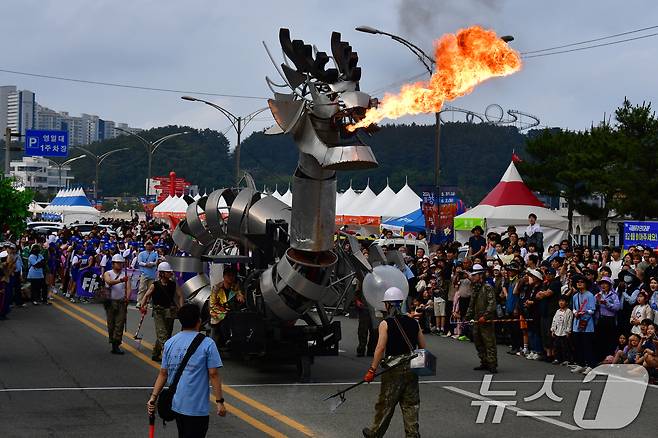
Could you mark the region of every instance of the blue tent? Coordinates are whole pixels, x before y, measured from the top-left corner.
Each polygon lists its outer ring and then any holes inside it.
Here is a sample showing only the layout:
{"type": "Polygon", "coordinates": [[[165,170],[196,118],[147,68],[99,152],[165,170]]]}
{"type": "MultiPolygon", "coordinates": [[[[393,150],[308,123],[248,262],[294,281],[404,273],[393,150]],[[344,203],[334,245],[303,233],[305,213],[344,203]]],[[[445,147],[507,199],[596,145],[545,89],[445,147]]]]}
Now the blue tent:
{"type": "Polygon", "coordinates": [[[419,209],[415,211],[404,216],[388,220],[383,222],[382,227],[386,229],[388,225],[396,228],[404,228],[404,232],[416,232],[425,231],[425,219],[422,211],[423,210],[419,209]]]}

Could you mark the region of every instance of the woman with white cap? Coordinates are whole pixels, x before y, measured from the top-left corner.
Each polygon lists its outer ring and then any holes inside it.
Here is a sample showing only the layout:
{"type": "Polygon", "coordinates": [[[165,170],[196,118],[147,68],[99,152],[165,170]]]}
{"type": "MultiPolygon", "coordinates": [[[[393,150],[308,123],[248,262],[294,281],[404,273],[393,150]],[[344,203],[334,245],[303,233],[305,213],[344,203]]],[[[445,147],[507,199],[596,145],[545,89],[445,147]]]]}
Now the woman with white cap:
{"type": "MultiPolygon", "coordinates": [[[[406,437],[419,437],[419,429],[418,418],[420,403],[418,377],[411,369],[408,361],[382,375],[379,398],[375,408],[375,415],[372,426],[362,430],[364,437],[380,437],[384,436],[397,405],[400,404],[406,437]]],[[[365,382],[373,382],[377,368],[382,360],[386,355],[388,364],[407,355],[417,348],[425,348],[425,338],[417,322],[412,318],[401,312],[402,303],[406,298],[406,294],[396,287],[390,287],[385,292],[383,300],[388,317],[380,323],[378,341],[370,367],[364,378],[365,382]]]]}
{"type": "Polygon", "coordinates": [[[183,299],[179,289],[174,278],[173,270],[168,262],[162,262],[157,266],[158,278],[154,283],[150,285],[139,305],[140,310],[144,315],[148,308],[148,303],[151,298],[153,299],[153,311],[152,315],[154,320],[157,339],[152,352],[152,360],[157,361],[162,361],[162,350],[165,342],[172,336],[174,323],[177,313],[177,309],[183,305],[183,299]]]}

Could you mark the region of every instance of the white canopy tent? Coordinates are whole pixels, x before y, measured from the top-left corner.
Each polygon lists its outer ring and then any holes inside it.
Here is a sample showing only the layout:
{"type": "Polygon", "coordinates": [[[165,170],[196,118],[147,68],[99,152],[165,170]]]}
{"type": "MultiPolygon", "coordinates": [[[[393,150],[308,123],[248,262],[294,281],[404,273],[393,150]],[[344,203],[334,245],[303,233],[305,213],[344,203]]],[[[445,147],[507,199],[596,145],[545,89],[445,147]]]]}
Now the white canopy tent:
{"type": "Polygon", "coordinates": [[[345,214],[344,212],[349,205],[359,196],[353,189],[350,184],[350,187],[338,197],[338,195],[336,199],[336,215],[341,215],[345,214]]]}
{"type": "Polygon", "coordinates": [[[388,203],[381,215],[384,218],[396,218],[404,216],[421,208],[421,199],[409,186],[405,181],[405,184],[395,195],[391,202],[388,203]]]}
{"type": "Polygon", "coordinates": [[[98,222],[100,217],[100,212],[95,208],[91,204],[82,188],[72,189],[60,190],[47,207],[43,209],[42,214],[47,215],[58,216],[66,224],[90,222],[98,222]]]}
{"type": "Polygon", "coordinates": [[[365,209],[362,214],[364,216],[385,216],[386,211],[389,209],[391,203],[394,199],[396,194],[390,187],[387,180],[387,185],[376,197],[370,204],[370,206],[365,209]]]}
{"type": "Polygon", "coordinates": [[[528,188],[523,181],[512,161],[498,184],[477,206],[454,218],[455,232],[455,239],[461,242],[467,241],[471,234],[469,230],[476,225],[480,225],[485,229],[485,233],[492,232],[504,232],[509,225],[516,226],[519,236],[523,236],[524,231],[528,224],[528,215],[533,212],[537,217],[537,223],[541,226],[544,236],[544,248],[554,244],[558,243],[566,237],[568,225],[568,220],[547,208],[543,204],[528,188]]]}
{"type": "Polygon", "coordinates": [[[347,205],[343,204],[343,210],[341,214],[353,216],[362,216],[363,214],[370,206],[373,203],[377,196],[367,184],[364,190],[360,193],[356,195],[351,202],[347,205]]]}

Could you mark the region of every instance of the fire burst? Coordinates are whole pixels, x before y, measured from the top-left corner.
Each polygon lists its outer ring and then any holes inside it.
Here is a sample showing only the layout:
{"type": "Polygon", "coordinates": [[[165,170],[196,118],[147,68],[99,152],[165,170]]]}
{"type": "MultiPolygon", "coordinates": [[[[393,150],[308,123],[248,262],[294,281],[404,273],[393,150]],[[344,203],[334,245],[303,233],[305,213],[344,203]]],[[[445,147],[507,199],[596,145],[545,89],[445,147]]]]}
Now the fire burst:
{"type": "Polygon", "coordinates": [[[376,123],[385,118],[394,119],[406,115],[437,112],[441,110],[443,103],[465,95],[471,92],[475,86],[490,78],[506,76],[520,70],[522,64],[520,54],[511,48],[492,31],[476,26],[460,30],[455,34],[446,34],[435,42],[436,71],[428,82],[420,82],[404,85],[397,95],[386,94],[377,108],[368,109],[364,118],[357,123],[346,127],[350,131],[376,123]]]}

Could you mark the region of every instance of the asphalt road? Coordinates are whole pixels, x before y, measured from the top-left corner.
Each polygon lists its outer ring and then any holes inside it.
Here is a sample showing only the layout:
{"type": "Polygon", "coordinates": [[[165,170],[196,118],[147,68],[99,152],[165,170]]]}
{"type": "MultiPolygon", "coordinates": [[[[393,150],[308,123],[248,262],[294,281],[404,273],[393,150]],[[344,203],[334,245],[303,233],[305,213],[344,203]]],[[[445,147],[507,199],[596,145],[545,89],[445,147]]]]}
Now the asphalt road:
{"type": "MultiPolygon", "coordinates": [[[[150,360],[150,348],[154,338],[152,320],[148,316],[143,327],[144,339],[141,345],[129,338],[138,324],[139,312],[129,310],[124,356],[110,355],[106,338],[102,306],[90,304],[73,304],[57,298],[55,305],[13,310],[8,321],[0,321],[0,437],[147,437],[146,402],[159,365],[150,360]]],[[[499,373],[493,377],[490,390],[517,392],[508,396],[480,395],[483,373],[471,370],[478,363],[472,344],[429,335],[429,348],[438,358],[437,376],[421,378],[421,436],[430,437],[515,436],[547,437],[656,436],[655,406],[658,401],[658,387],[647,388],[641,410],[633,423],[621,430],[582,430],[575,424],[573,412],[580,390],[592,391],[585,418],[595,418],[605,383],[603,375],[588,383],[582,383],[583,376],[571,374],[567,368],[505,355],[506,347],[499,346],[499,373]],[[475,422],[484,396],[486,400],[515,400],[517,405],[499,409],[500,422],[493,425],[495,406],[491,406],[482,425],[475,422]],[[545,396],[533,401],[522,400],[540,391],[547,375],[554,375],[552,388],[560,402],[553,401],[545,396]],[[562,411],[560,416],[525,417],[524,411],[562,411]]],[[[297,384],[295,367],[261,362],[249,363],[227,360],[222,372],[230,415],[224,418],[211,416],[209,436],[254,437],[258,436],[325,437],[356,437],[371,421],[379,388],[378,384],[363,385],[347,394],[347,401],[332,414],[324,397],[362,378],[369,365],[369,359],[355,357],[356,320],[341,317],[344,338],[339,357],[317,358],[313,367],[311,384],[297,384]]],[[[396,412],[387,436],[404,436],[400,414],[396,412]]],[[[156,437],[176,437],[175,423],[163,428],[158,422],[156,437]]],[[[614,407],[618,413],[630,409],[627,404],[614,407]]]]}

